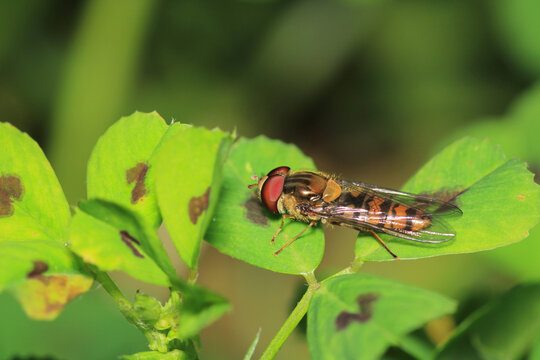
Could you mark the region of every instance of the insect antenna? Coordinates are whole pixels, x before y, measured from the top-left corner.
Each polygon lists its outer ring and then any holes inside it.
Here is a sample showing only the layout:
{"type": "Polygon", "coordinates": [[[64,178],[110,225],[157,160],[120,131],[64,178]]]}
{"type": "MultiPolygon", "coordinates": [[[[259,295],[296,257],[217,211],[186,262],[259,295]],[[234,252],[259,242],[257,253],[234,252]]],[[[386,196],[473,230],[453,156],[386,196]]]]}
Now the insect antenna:
{"type": "Polygon", "coordinates": [[[260,181],[259,177],[255,175],[252,175],[251,179],[255,181],[257,181],[257,183],[252,184],[248,185],[248,188],[251,189],[257,186],[258,186],[258,185],[260,181]]]}

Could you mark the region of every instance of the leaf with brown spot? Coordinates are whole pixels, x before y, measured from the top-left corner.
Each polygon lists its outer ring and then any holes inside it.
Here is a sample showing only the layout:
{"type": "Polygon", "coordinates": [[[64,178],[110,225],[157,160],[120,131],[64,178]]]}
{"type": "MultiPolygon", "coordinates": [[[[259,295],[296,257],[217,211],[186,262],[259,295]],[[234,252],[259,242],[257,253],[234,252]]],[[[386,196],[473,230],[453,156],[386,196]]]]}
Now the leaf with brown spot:
{"type": "Polygon", "coordinates": [[[66,232],[70,217],[69,207],[55,174],[48,161],[37,143],[28,136],[7,123],[0,123],[0,142],[1,146],[0,157],[0,242],[18,240],[25,241],[46,239],[64,244],[66,232]]]}
{"type": "Polygon", "coordinates": [[[122,230],[123,231],[120,231],[121,240],[129,247],[135,256],[142,258],[144,258],[144,254],[143,256],[134,245],[135,244],[139,245],[140,247],[140,242],[134,238],[126,231],[122,230]]]}
{"type": "Polygon", "coordinates": [[[254,183],[252,176],[263,176],[276,167],[286,165],[295,170],[316,170],[313,161],[294,145],[260,136],[253,139],[241,138],[234,144],[229,158],[224,167],[222,189],[214,216],[205,238],[212,245],[221,252],[256,266],[278,272],[294,274],[308,273],[316,268],[322,259],[324,248],[324,234],[322,226],[312,227],[277,256],[272,255],[280,247],[306,228],[305,223],[287,219],[281,232],[275,243],[271,245],[271,239],[281,223],[281,217],[261,208],[256,199],[256,189],[247,187],[254,183]],[[265,221],[268,226],[261,226],[265,221]]]}
{"type": "MultiPolygon", "coordinates": [[[[454,199],[464,214],[460,217],[445,217],[444,220],[456,235],[451,241],[439,244],[425,244],[384,235],[380,237],[392,251],[401,259],[411,259],[450,254],[469,253],[492,249],[520,241],[527,237],[530,229],[540,221],[540,187],[533,180],[533,175],[527,168],[525,163],[516,159],[508,159],[500,148],[487,141],[470,138],[464,138],[450,145],[434,157],[417,172],[403,187],[403,191],[414,193],[436,193],[442,189],[451,189],[455,193],[445,195],[458,196],[454,199]],[[516,195],[525,196],[524,200],[516,195]]],[[[374,239],[359,235],[354,252],[360,259],[372,261],[391,260],[391,256],[374,239]]]]}
{"type": "Polygon", "coordinates": [[[29,278],[33,278],[41,275],[47,271],[48,270],[48,266],[46,262],[39,260],[35,260],[37,261],[33,261],[33,268],[31,272],[26,276],[29,278]]]}
{"type": "Polygon", "coordinates": [[[208,207],[210,191],[210,187],[208,187],[205,193],[198,197],[192,197],[189,202],[188,207],[188,211],[190,219],[193,224],[196,224],[199,218],[202,214],[208,207]]]}
{"type": "Polygon", "coordinates": [[[246,218],[255,224],[263,226],[268,226],[268,220],[260,202],[257,197],[253,192],[243,204],[246,210],[246,218]]]}
{"type": "Polygon", "coordinates": [[[131,192],[131,203],[135,204],[148,192],[145,186],[145,182],[146,174],[149,168],[145,163],[138,162],[136,166],[131,168],[126,171],[126,180],[129,185],[135,182],[135,184],[131,192]]]}
{"type": "Polygon", "coordinates": [[[29,317],[38,320],[54,320],[63,309],[68,302],[77,296],[89,290],[93,280],[85,276],[81,275],[67,276],[69,275],[54,275],[50,276],[36,275],[22,285],[16,287],[14,291],[17,298],[22,305],[24,310],[29,317]]]}
{"type": "Polygon", "coordinates": [[[202,240],[213,216],[213,211],[218,201],[221,186],[222,168],[232,143],[232,136],[220,130],[210,130],[202,128],[190,127],[178,132],[166,138],[161,145],[155,157],[154,168],[156,176],[156,191],[164,221],[175,246],[181,258],[187,266],[194,270],[197,266],[202,240]]]}
{"type": "Polygon", "coordinates": [[[152,190],[154,181],[151,159],[165,134],[170,130],[162,117],[156,112],[148,113],[135,112],[134,114],[122,118],[107,129],[106,133],[101,136],[93,150],[88,164],[87,175],[87,191],[89,199],[98,198],[119,204],[139,214],[152,228],[157,229],[161,223],[161,219],[155,194],[152,190]]]}
{"type": "Polygon", "coordinates": [[[17,176],[11,175],[2,175],[0,178],[0,217],[5,217],[13,215],[13,206],[12,204],[14,200],[21,201],[23,194],[23,186],[21,180],[17,176]]]}
{"type": "Polygon", "coordinates": [[[308,309],[307,336],[311,354],[313,359],[379,359],[388,347],[398,344],[404,336],[431,320],[454,311],[456,306],[454,301],[439,294],[384,278],[365,274],[352,274],[335,277],[322,281],[320,288],[314,294],[308,309]]]}
{"type": "Polygon", "coordinates": [[[28,241],[8,241],[0,242],[0,252],[1,256],[0,267],[0,291],[25,282],[29,278],[47,273],[47,275],[60,274],[77,274],[81,272],[72,254],[65,246],[49,240],[30,240],[28,241]]]}
{"type": "Polygon", "coordinates": [[[39,318],[54,318],[74,294],[86,291],[93,280],[84,277],[78,263],[71,252],[65,248],[68,224],[71,216],[69,206],[54,172],[38,144],[28,136],[7,123],[0,123],[0,219],[0,291],[7,289],[21,290],[18,299],[28,310],[32,316],[39,318]],[[45,273],[49,276],[62,276],[67,283],[74,284],[84,278],[89,286],[73,287],[67,290],[71,295],[61,299],[62,284],[48,290],[32,288],[35,279],[43,277],[45,273]],[[28,304],[35,302],[45,292],[49,301],[47,306],[42,307],[44,315],[28,304]]]}
{"type": "Polygon", "coordinates": [[[169,278],[152,257],[148,256],[152,249],[148,245],[144,229],[136,224],[127,221],[125,215],[128,210],[111,206],[108,212],[100,205],[96,204],[96,200],[90,200],[75,211],[70,228],[70,248],[86,262],[95,265],[100,269],[104,271],[120,270],[142,281],[164,286],[170,286],[171,282],[169,278]],[[91,216],[95,214],[102,217],[91,216]]]}
{"type": "Polygon", "coordinates": [[[351,322],[356,321],[361,323],[369,321],[371,318],[373,313],[373,309],[372,304],[378,299],[378,295],[374,293],[366,293],[358,296],[357,301],[360,311],[355,313],[344,311],[339,314],[335,321],[336,325],[336,329],[339,331],[345,329],[351,322]]]}

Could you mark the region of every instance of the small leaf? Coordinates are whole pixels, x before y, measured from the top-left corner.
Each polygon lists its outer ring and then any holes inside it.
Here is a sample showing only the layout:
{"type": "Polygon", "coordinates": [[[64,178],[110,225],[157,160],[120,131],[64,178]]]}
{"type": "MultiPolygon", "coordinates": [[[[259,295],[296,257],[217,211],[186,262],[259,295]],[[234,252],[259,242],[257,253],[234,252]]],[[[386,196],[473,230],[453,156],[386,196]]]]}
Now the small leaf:
{"type": "Polygon", "coordinates": [[[285,165],[290,166],[292,170],[315,169],[313,162],[294,146],[260,136],[254,139],[240,139],[233,147],[231,154],[224,167],[223,182],[221,193],[214,217],[206,235],[207,241],[223,253],[257,266],[278,272],[297,274],[310,272],[317,267],[321,260],[324,249],[324,235],[321,227],[312,228],[277,256],[272,254],[289,239],[301,232],[308,224],[287,220],[283,229],[273,246],[270,242],[281,221],[281,217],[270,213],[260,205],[255,194],[255,189],[248,189],[248,185],[253,184],[252,175],[263,176],[276,167],[285,165]]]}
{"type": "Polygon", "coordinates": [[[22,305],[24,310],[29,317],[38,320],[52,320],[56,318],[68,302],[77,296],[89,290],[94,280],[82,275],[52,275],[48,276],[38,275],[30,278],[25,283],[14,288],[13,290],[18,300],[22,305]]]}
{"type": "MultiPolygon", "coordinates": [[[[188,293],[183,293],[184,297],[181,309],[177,310],[180,316],[177,326],[175,326],[168,332],[168,339],[171,340],[175,338],[181,340],[186,340],[198,334],[202,329],[215,321],[231,309],[230,304],[220,296],[206,290],[199,292],[196,296],[192,296],[188,293]]],[[[172,306],[178,303],[171,293],[172,306]]],[[[169,307],[169,314],[173,313],[169,307]]],[[[168,319],[171,319],[170,314],[168,319]]]]}
{"type": "Polygon", "coordinates": [[[252,357],[255,351],[257,345],[259,341],[261,332],[261,328],[259,328],[254,339],[249,348],[244,358],[244,360],[251,360],[252,357]]]}
{"type": "Polygon", "coordinates": [[[181,294],[177,291],[171,291],[169,300],[163,307],[158,300],[150,296],[142,294],[137,294],[134,309],[144,323],[146,329],[151,330],[149,333],[153,335],[150,341],[150,347],[154,350],[162,350],[173,343],[189,341],[192,337],[197,335],[202,329],[220,317],[226,312],[230,310],[230,305],[220,296],[198,287],[192,286],[181,294]]]}
{"type": "Polygon", "coordinates": [[[119,228],[93,216],[78,208],[73,217],[70,228],[70,245],[72,250],[80,256],[85,262],[96,265],[102,270],[106,271],[121,270],[140,280],[163,286],[171,286],[170,281],[164,273],[141,246],[144,237],[143,233],[121,227],[119,228]]]}
{"type": "Polygon", "coordinates": [[[502,296],[494,300],[473,314],[459,325],[451,338],[440,348],[437,359],[458,359],[473,358],[496,359],[515,359],[522,358],[531,347],[540,338],[540,285],[536,284],[521,285],[511,290],[502,296]]]}
{"type": "MultiPolygon", "coordinates": [[[[448,218],[447,222],[454,230],[457,235],[453,240],[442,244],[424,244],[388,236],[380,236],[400,258],[420,258],[446,254],[467,253],[491,249],[519,241],[528,236],[528,232],[539,220],[540,187],[534,183],[532,174],[528,171],[525,163],[512,159],[508,161],[500,150],[487,142],[469,138],[465,138],[449,146],[431,160],[404,186],[403,191],[414,193],[438,194],[443,197],[458,195],[456,201],[463,213],[461,217],[448,218]]],[[[356,244],[356,253],[361,259],[378,261],[391,259],[390,255],[374,240],[361,235],[356,244]]]]}
{"type": "Polygon", "coordinates": [[[8,123],[0,123],[0,143],[2,147],[0,154],[0,241],[9,240],[52,240],[60,243],[64,242],[70,215],[69,206],[54,172],[38,144],[26,134],[21,132],[8,123]]]}
{"type": "Polygon", "coordinates": [[[136,212],[156,229],[160,225],[161,219],[157,205],[156,195],[153,189],[153,170],[149,162],[153,152],[167,130],[168,126],[157,112],[147,113],[134,112],[134,114],[122,118],[109,128],[104,135],[100,137],[92,153],[88,164],[87,183],[88,199],[99,198],[120,204],[136,212]]]}
{"type": "Polygon", "coordinates": [[[331,278],[322,282],[321,286],[313,296],[308,312],[308,328],[307,333],[312,359],[378,359],[390,345],[399,344],[403,336],[431,320],[454,311],[456,302],[438,294],[390,280],[369,275],[353,274],[331,278]]]}
{"type": "Polygon", "coordinates": [[[160,318],[162,309],[161,303],[155,298],[151,296],[142,293],[138,291],[135,296],[135,300],[133,304],[133,309],[138,315],[141,320],[146,324],[148,328],[152,328],[160,318]]]}
{"type": "Polygon", "coordinates": [[[190,360],[194,359],[184,352],[180,350],[173,350],[166,353],[155,351],[142,352],[131,355],[123,355],[122,358],[128,360],[190,360]]]}
{"type": "Polygon", "coordinates": [[[160,206],[167,228],[180,256],[186,265],[192,269],[197,267],[202,239],[211,218],[219,194],[221,170],[233,139],[225,133],[218,130],[210,131],[203,128],[187,127],[166,138],[161,145],[154,161],[156,170],[156,190],[160,206]]]}

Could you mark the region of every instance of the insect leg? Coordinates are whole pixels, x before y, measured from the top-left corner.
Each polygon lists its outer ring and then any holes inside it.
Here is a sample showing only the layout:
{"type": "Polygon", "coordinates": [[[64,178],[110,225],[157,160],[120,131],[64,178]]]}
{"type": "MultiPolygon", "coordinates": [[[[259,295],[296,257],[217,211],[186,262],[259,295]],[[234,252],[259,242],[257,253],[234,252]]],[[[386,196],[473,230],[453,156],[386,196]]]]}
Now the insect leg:
{"type": "Polygon", "coordinates": [[[297,239],[307,230],[312,226],[316,224],[316,221],[311,221],[307,227],[297,235],[289,241],[278,250],[275,252],[274,253],[275,256],[277,256],[282,250],[288,246],[297,239]]]}
{"type": "Polygon", "coordinates": [[[277,230],[272,238],[271,243],[272,244],[274,244],[275,240],[281,231],[284,225],[284,219],[287,218],[294,218],[294,216],[290,215],[283,215],[281,220],[281,224],[279,228],[277,230]]]}
{"type": "Polygon", "coordinates": [[[398,257],[397,255],[393,253],[383,241],[374,231],[367,229],[360,230],[368,233],[372,235],[387,251],[394,259],[397,259],[398,257]]]}

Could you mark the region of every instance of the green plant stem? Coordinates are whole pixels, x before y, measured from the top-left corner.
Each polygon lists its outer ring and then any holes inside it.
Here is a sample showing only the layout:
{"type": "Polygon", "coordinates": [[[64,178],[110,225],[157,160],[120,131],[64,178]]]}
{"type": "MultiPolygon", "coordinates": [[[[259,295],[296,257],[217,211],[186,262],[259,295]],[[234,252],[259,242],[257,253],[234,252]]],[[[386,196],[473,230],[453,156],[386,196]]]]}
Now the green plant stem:
{"type": "Polygon", "coordinates": [[[364,263],[364,261],[357,257],[355,257],[352,262],[351,265],[338,272],[327,278],[327,279],[342,275],[351,274],[357,273],[361,267],[364,263]]]}
{"type": "Polygon", "coordinates": [[[196,269],[190,269],[189,272],[189,276],[188,283],[191,285],[195,284],[197,280],[198,276],[198,270],[196,269]]]}
{"type": "MultiPolygon", "coordinates": [[[[314,293],[320,286],[313,271],[308,273],[303,274],[309,286],[306,292],[273,339],[272,340],[259,360],[264,360],[273,359],[284,343],[301,320],[307,311],[312,297],[314,293]]],[[[356,273],[364,263],[360,258],[355,257],[350,266],[331,276],[332,277],[348,274],[356,273]]]]}
{"type": "Polygon", "coordinates": [[[96,275],[96,280],[100,283],[110,296],[114,299],[118,306],[122,314],[129,322],[133,324],[138,328],[145,332],[147,330],[140,327],[141,322],[139,321],[138,316],[134,310],[130,302],[123,294],[114,282],[109,276],[106,272],[96,270],[92,272],[96,275]]]}
{"type": "Polygon", "coordinates": [[[312,272],[302,274],[306,280],[309,286],[319,286],[318,282],[314,274],[314,271],[310,271],[312,272]]]}
{"type": "Polygon", "coordinates": [[[286,340],[307,312],[311,299],[314,293],[318,288],[318,283],[309,286],[306,292],[280,329],[271,341],[260,359],[263,360],[273,359],[286,340]]]}

